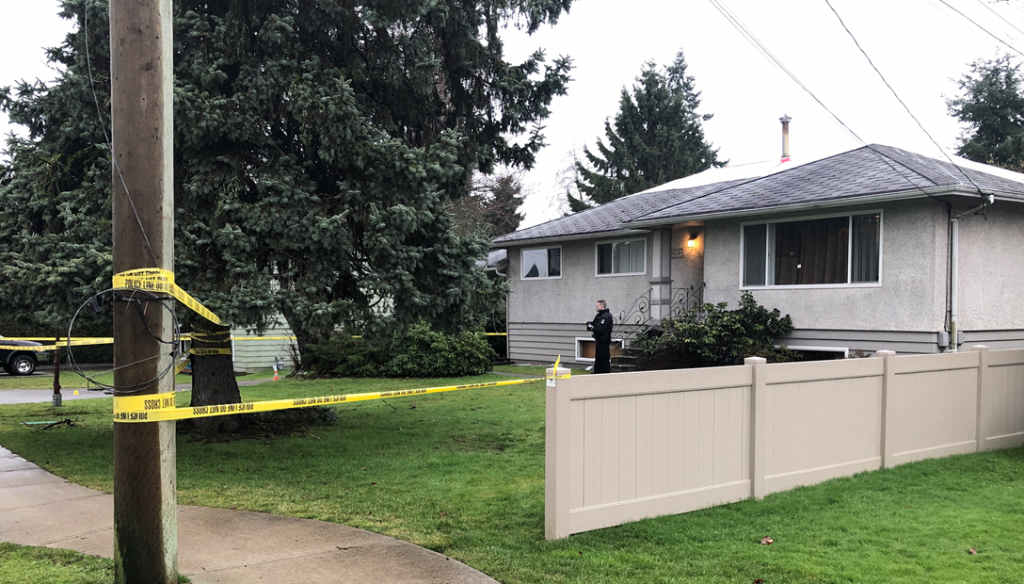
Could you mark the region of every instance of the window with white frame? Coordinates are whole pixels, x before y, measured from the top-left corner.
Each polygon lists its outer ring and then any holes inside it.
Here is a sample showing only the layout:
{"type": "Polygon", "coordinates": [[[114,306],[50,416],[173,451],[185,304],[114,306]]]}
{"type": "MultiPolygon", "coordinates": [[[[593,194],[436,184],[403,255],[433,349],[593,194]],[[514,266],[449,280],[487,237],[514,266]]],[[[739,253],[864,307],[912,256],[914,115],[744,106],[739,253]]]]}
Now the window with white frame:
{"type": "Polygon", "coordinates": [[[554,247],[552,248],[528,249],[522,250],[521,257],[522,279],[561,278],[561,247],[554,247]]]}
{"type": "Polygon", "coordinates": [[[874,212],[809,219],[745,224],[742,229],[743,251],[742,282],[743,287],[776,286],[873,284],[880,282],[882,212],[874,212]]]}
{"type": "Polygon", "coordinates": [[[645,239],[605,243],[597,243],[597,275],[626,274],[646,274],[645,259],[645,239]]]}

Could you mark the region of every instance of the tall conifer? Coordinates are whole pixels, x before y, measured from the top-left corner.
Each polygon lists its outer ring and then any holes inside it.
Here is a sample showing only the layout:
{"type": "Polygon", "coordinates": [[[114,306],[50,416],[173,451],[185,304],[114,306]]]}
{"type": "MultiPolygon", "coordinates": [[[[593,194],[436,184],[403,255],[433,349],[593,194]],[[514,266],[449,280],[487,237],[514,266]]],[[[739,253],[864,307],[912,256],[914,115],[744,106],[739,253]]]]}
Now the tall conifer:
{"type": "Polygon", "coordinates": [[[685,55],[680,50],[671,66],[659,70],[653,62],[647,63],[632,90],[622,89],[619,111],[612,122],[605,121],[605,142],[598,138],[595,152],[584,147],[584,159],[575,161],[578,178],[575,183],[581,197],[568,194],[570,208],[574,211],[585,209],[592,203],[600,204],[723,164],[718,160],[717,151],[705,139],[702,123],[712,118],[712,114],[697,114],[701,93],[695,90],[694,77],[686,75],[685,55]]]}

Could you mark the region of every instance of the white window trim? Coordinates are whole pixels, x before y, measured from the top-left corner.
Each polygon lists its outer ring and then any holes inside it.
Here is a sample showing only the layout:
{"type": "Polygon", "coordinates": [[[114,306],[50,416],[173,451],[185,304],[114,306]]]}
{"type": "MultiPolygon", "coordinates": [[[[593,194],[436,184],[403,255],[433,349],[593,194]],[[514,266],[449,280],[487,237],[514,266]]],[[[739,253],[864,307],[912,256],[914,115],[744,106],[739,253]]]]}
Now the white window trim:
{"type": "MultiPolygon", "coordinates": [[[[581,341],[596,342],[593,337],[575,337],[575,358],[577,362],[595,362],[596,358],[586,358],[581,356],[581,341]]],[[[622,338],[611,338],[610,343],[618,342],[624,346],[622,338]]]]}
{"type": "Polygon", "coordinates": [[[647,238],[626,238],[611,240],[600,241],[596,242],[594,247],[595,271],[595,277],[601,278],[612,277],[635,276],[646,276],[647,272],[647,238]],[[600,260],[599,259],[599,246],[602,245],[629,242],[638,241],[642,242],[644,246],[643,253],[643,270],[638,272],[628,272],[604,274],[599,273],[600,260]]]}
{"type": "Polygon", "coordinates": [[[561,274],[564,273],[564,257],[562,253],[562,246],[558,245],[559,246],[549,246],[525,248],[520,248],[520,256],[519,260],[520,264],[520,280],[523,281],[550,280],[557,280],[562,278],[561,274]],[[560,275],[556,276],[531,277],[527,278],[524,273],[525,265],[523,258],[523,253],[527,251],[544,250],[549,250],[552,249],[560,249],[560,275]]]}
{"type": "MultiPolygon", "coordinates": [[[[884,240],[885,222],[883,209],[871,209],[873,210],[855,211],[817,215],[808,215],[776,219],[768,221],[754,221],[740,222],[740,237],[739,290],[765,290],[824,289],[877,288],[882,287],[883,281],[884,240]],[[745,251],[745,226],[750,225],[762,225],[834,218],[836,217],[849,217],[851,224],[850,236],[851,240],[848,246],[847,271],[847,283],[837,284],[777,285],[744,285],[743,280],[746,262],[745,251]],[[879,280],[875,282],[851,282],[852,272],[852,217],[859,215],[870,215],[878,214],[880,219],[879,224],[879,280]]],[[[765,256],[766,268],[765,276],[767,281],[769,271],[772,267],[772,250],[766,246],[766,252],[765,256]]],[[[766,229],[766,237],[770,231],[766,229]]]]}

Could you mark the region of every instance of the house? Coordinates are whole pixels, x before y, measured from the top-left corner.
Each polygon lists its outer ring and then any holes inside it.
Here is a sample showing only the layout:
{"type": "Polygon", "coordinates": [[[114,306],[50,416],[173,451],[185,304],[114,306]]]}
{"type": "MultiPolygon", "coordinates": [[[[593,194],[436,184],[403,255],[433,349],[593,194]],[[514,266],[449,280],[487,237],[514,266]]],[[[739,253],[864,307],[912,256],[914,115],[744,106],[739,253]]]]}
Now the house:
{"type": "Polygon", "coordinates": [[[872,145],[800,165],[786,159],[737,177],[736,169],[715,169],[495,239],[491,247],[507,251],[505,262],[494,265],[509,281],[508,327],[510,359],[529,362],[550,362],[559,354],[564,362],[586,363],[592,360],[592,342],[582,323],[592,318],[593,301],[604,298],[617,319],[617,338],[627,345],[632,334],[689,304],[726,302],[735,307],[743,291],[750,291],[759,303],[791,315],[796,330],[778,342],[801,350],[872,353],[883,349],[906,353],[937,353],[983,342],[993,348],[1024,348],[1024,270],[1017,265],[1024,256],[1024,176],[980,164],[956,165],[892,147],[872,145]]]}

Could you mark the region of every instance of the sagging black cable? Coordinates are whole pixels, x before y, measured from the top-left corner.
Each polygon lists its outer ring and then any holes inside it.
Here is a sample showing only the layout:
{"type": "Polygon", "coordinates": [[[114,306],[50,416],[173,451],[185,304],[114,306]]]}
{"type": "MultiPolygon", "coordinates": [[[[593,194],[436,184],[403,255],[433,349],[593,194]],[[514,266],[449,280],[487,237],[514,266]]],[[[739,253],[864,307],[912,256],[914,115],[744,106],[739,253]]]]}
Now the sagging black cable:
{"type": "Polygon", "coordinates": [[[148,291],[135,289],[126,294],[122,290],[109,289],[90,297],[77,309],[69,324],[67,339],[67,359],[72,371],[96,386],[87,388],[91,391],[113,391],[115,395],[135,394],[147,389],[173,372],[181,354],[181,341],[180,326],[173,308],[173,299],[160,296],[148,291]],[[155,377],[146,381],[126,386],[111,385],[101,382],[85,373],[75,359],[71,339],[74,335],[74,326],[84,308],[88,307],[98,314],[108,305],[113,305],[119,303],[133,304],[148,333],[160,343],[172,346],[170,353],[159,353],[153,356],[130,363],[116,366],[112,369],[101,373],[113,372],[166,356],[170,357],[169,365],[157,373],[155,377]],[[157,303],[170,314],[172,325],[172,338],[166,341],[153,332],[142,305],[144,301],[157,303]]]}

